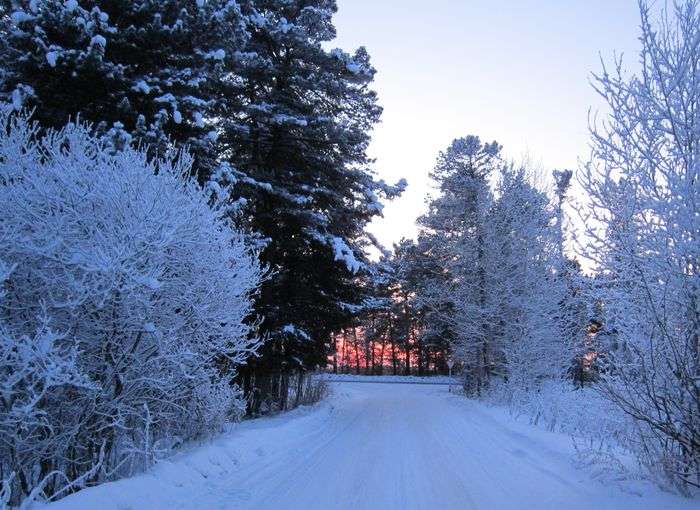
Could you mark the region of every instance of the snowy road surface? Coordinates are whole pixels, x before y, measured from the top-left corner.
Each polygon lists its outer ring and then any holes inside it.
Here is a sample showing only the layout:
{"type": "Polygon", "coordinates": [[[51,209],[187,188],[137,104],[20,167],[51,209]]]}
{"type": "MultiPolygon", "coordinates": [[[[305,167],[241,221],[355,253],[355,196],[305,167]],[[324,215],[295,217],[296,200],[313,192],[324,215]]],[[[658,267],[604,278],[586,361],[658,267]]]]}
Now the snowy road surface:
{"type": "Polygon", "coordinates": [[[449,394],[445,386],[333,383],[334,395],[321,405],[269,419],[254,420],[242,424],[215,441],[192,449],[162,462],[146,474],[83,491],[49,506],[53,509],[135,510],[140,509],[284,509],[479,509],[654,510],[699,508],[697,502],[666,494],[644,484],[607,484],[590,478],[589,473],[573,466],[571,439],[512,420],[505,411],[449,394]]]}

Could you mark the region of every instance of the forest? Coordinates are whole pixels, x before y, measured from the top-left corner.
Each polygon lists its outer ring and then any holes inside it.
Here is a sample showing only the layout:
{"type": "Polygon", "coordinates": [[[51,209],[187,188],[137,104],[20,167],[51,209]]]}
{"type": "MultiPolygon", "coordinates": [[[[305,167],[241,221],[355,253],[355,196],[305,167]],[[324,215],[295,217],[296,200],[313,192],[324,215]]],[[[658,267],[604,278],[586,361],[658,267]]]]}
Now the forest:
{"type": "Polygon", "coordinates": [[[582,439],[581,455],[600,463],[616,450],[631,455],[643,478],[690,499],[700,491],[700,2],[681,0],[662,9],[640,0],[639,72],[629,74],[618,59],[593,70],[590,83],[607,107],[589,120],[589,156],[576,168],[546,168],[512,158],[509,148],[478,134],[461,133],[436,155],[424,213],[417,220],[417,235],[387,248],[366,227],[411,184],[411,175],[394,183],[381,179],[368,149],[382,113],[372,61],[364,46],[350,52],[334,48],[336,0],[3,0],[0,7],[0,506],[27,508],[143,472],[185,446],[217,437],[229,424],[276,414],[321,401],[333,391],[323,374],[394,376],[454,376],[464,397],[503,406],[535,423],[582,439]]]}

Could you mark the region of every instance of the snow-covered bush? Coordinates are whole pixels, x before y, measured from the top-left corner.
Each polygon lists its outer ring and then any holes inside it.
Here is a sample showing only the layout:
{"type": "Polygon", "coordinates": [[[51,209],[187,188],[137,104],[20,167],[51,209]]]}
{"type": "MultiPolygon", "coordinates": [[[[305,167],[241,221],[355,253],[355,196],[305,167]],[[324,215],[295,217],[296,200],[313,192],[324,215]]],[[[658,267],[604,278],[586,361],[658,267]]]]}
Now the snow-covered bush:
{"type": "Polygon", "coordinates": [[[240,408],[237,390],[229,384],[235,370],[259,345],[245,319],[251,314],[251,295],[260,283],[261,269],[241,234],[231,228],[197,183],[188,178],[191,159],[181,152],[157,161],[148,161],[143,152],[129,148],[114,154],[84,126],[73,125],[39,138],[27,118],[1,113],[0,118],[0,290],[0,477],[11,490],[14,504],[26,497],[59,497],[86,484],[92,484],[139,469],[160,452],[181,441],[211,433],[240,408]]]}
{"type": "Polygon", "coordinates": [[[514,415],[524,417],[533,424],[550,430],[566,433],[578,438],[602,443],[606,446],[629,446],[627,439],[632,431],[631,422],[618,408],[590,386],[579,388],[575,387],[571,381],[550,379],[542,382],[535,391],[506,383],[494,384],[488,396],[491,401],[500,404],[506,404],[514,415]]]}
{"type": "Polygon", "coordinates": [[[632,439],[638,432],[638,427],[630,417],[593,387],[575,385],[571,380],[557,379],[548,379],[540,382],[536,387],[527,388],[510,380],[493,381],[485,398],[496,405],[505,405],[513,416],[541,428],[570,435],[577,453],[576,462],[600,480],[611,481],[638,477],[642,474],[633,466],[635,445],[632,439]]]}

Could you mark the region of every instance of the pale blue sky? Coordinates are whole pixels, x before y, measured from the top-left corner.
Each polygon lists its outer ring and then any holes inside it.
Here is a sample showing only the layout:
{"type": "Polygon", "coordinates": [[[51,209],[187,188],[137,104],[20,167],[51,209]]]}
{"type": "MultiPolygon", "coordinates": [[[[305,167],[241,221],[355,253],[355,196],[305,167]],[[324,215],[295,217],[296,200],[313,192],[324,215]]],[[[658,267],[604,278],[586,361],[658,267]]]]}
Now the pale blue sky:
{"type": "Polygon", "coordinates": [[[410,187],[402,198],[387,206],[384,217],[369,228],[388,246],[402,237],[415,235],[414,219],[424,210],[424,198],[429,189],[428,175],[437,154],[456,137],[473,134],[502,143],[507,155],[517,160],[527,156],[548,172],[554,168],[576,168],[578,159],[587,157],[587,114],[603,107],[589,83],[590,72],[600,70],[600,57],[610,63],[615,52],[623,53],[630,69],[636,69],[639,19],[636,0],[338,0],[339,11],[335,19],[339,37],[334,45],[349,51],[360,45],[366,46],[378,71],[375,87],[384,110],[382,124],[377,127],[371,148],[379,175],[390,182],[406,176],[410,187]]]}

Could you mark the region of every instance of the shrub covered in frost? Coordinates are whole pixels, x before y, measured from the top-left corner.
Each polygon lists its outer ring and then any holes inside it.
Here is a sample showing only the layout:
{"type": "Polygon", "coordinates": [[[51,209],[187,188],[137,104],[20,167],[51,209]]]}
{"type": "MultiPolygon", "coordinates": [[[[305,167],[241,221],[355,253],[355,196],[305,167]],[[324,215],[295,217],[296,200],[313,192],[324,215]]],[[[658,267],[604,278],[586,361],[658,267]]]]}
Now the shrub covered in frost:
{"type": "Polygon", "coordinates": [[[613,481],[621,478],[638,477],[642,474],[631,466],[632,461],[637,451],[634,438],[639,430],[634,421],[614,404],[604,397],[598,390],[591,386],[577,387],[568,380],[543,380],[535,387],[526,388],[510,381],[494,380],[486,397],[493,403],[507,405],[511,414],[541,428],[570,435],[577,452],[577,463],[586,468],[594,477],[607,481],[613,481]]]}
{"type": "Polygon", "coordinates": [[[627,446],[629,434],[633,433],[630,419],[592,387],[576,388],[569,380],[551,380],[543,381],[534,392],[508,383],[495,383],[488,397],[495,402],[507,404],[513,414],[525,416],[531,423],[553,431],[563,432],[582,439],[606,442],[605,446],[627,446]]]}
{"type": "Polygon", "coordinates": [[[128,473],[147,464],[158,452],[186,439],[202,436],[215,430],[238,409],[237,390],[228,384],[235,369],[258,345],[244,319],[251,313],[251,296],[260,281],[260,268],[241,235],[227,224],[196,183],[187,178],[191,159],[184,153],[150,163],[141,151],[130,149],[111,154],[85,127],[73,125],[39,138],[27,119],[0,114],[0,333],[0,478],[4,480],[4,498],[15,503],[28,496],[59,497],[77,488],[128,473]]]}
{"type": "Polygon", "coordinates": [[[601,300],[610,342],[600,387],[604,394],[638,424],[637,450],[643,462],[685,494],[700,494],[700,281],[698,267],[700,259],[700,216],[696,205],[700,196],[700,133],[695,105],[700,103],[700,84],[696,78],[700,59],[700,4],[695,0],[684,0],[664,9],[657,24],[652,17],[653,7],[641,1],[640,74],[636,76],[625,73],[620,63],[602,70],[595,80],[595,87],[608,104],[609,116],[591,127],[591,158],[579,176],[586,200],[579,211],[587,227],[583,248],[601,269],[595,286],[601,300]]]}

